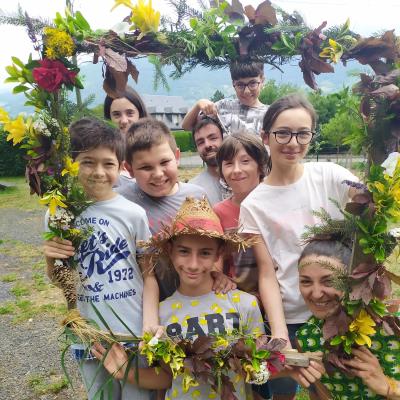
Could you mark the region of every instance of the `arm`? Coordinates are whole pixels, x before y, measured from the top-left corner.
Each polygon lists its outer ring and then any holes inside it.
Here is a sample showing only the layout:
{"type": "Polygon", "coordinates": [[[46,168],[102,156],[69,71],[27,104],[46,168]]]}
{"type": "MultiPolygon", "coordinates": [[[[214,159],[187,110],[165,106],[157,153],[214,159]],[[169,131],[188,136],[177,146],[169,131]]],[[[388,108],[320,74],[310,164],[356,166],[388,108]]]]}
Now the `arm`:
{"type": "Polygon", "coordinates": [[[217,110],[214,103],[207,99],[200,99],[193,107],[185,116],[182,122],[182,128],[185,130],[192,130],[196,124],[197,119],[198,115],[201,111],[207,115],[217,115],[217,110]]]}
{"type": "MultiPolygon", "coordinates": [[[[128,363],[128,356],[124,348],[119,344],[115,344],[107,351],[101,344],[97,343],[92,347],[91,351],[95,357],[101,360],[102,364],[115,379],[123,380],[125,376],[128,363]]],[[[161,389],[166,389],[170,387],[172,382],[172,377],[164,369],[160,368],[159,373],[156,372],[155,368],[140,368],[136,371],[132,363],[131,362],[126,378],[127,382],[144,389],[152,389],[156,390],[161,389]]]]}
{"type": "Polygon", "coordinates": [[[55,238],[45,241],[43,247],[43,252],[45,256],[47,267],[47,274],[49,279],[53,281],[53,275],[54,263],[55,259],[67,259],[75,254],[75,249],[73,246],[71,241],[55,237],[55,238]]]}
{"type": "Polygon", "coordinates": [[[258,235],[260,240],[255,244],[253,248],[259,272],[259,291],[263,306],[266,312],[271,329],[272,336],[283,338],[289,342],[287,347],[291,347],[288,337],[288,332],[285,320],[282,301],[279,284],[276,277],[275,268],[269,252],[262,238],[258,235]]]}
{"type": "Polygon", "coordinates": [[[400,382],[397,381],[389,377],[385,376],[384,372],[378,360],[366,347],[363,346],[357,349],[352,349],[353,358],[349,360],[342,360],[345,365],[350,369],[351,373],[360,378],[366,386],[368,386],[372,391],[378,395],[383,396],[391,400],[400,400],[400,382]]]}
{"type": "Polygon", "coordinates": [[[148,256],[144,255],[137,260],[142,271],[144,283],[143,292],[143,332],[157,330],[159,324],[159,320],[158,316],[159,312],[159,287],[154,272],[154,268],[150,265],[150,261],[148,256]]]}

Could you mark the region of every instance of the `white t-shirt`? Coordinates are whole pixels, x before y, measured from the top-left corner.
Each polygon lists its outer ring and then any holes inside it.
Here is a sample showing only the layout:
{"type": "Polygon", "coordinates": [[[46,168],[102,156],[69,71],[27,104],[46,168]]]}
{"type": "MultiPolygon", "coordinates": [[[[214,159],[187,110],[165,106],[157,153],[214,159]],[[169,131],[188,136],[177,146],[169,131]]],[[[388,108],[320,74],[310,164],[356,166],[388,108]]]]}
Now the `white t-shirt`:
{"type": "Polygon", "coordinates": [[[358,181],[357,177],[341,166],[332,163],[316,162],[304,163],[304,173],[298,181],[292,184],[284,186],[273,186],[262,183],[253,190],[241,204],[240,217],[242,232],[261,235],[268,249],[275,264],[277,277],[280,287],[286,320],[287,324],[304,323],[311,315],[306,306],[299,291],[299,283],[297,266],[299,257],[302,251],[301,237],[306,225],[314,225],[319,222],[317,217],[312,214],[312,210],[319,211],[322,207],[334,218],[343,218],[336,205],[328,199],[334,199],[344,206],[348,200],[349,187],[342,181],[347,180],[358,181]]]}

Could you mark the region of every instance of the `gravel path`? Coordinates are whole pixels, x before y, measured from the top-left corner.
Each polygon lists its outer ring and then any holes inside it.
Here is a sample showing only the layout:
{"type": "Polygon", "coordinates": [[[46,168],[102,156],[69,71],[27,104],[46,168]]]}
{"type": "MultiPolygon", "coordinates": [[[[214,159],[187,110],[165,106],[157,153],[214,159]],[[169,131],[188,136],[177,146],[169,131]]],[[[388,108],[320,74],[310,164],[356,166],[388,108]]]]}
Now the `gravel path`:
{"type": "MultiPolygon", "coordinates": [[[[38,399],[45,400],[56,399],[65,400],[69,399],[78,400],[85,398],[79,378],[74,369],[74,362],[68,359],[67,364],[74,385],[74,391],[70,387],[61,390],[57,393],[51,393],[49,384],[62,378],[63,374],[60,361],[60,344],[58,340],[60,332],[59,321],[60,317],[54,317],[47,313],[38,313],[23,322],[13,322],[14,316],[9,314],[0,315],[0,399],[14,400],[25,400],[38,399]],[[44,383],[46,388],[40,387],[40,383],[44,383]]],[[[43,212],[36,211],[26,212],[16,209],[2,208],[0,212],[0,306],[9,303],[16,304],[17,300],[24,301],[24,297],[16,298],[10,290],[17,284],[32,284],[33,266],[43,260],[38,251],[41,241],[41,233],[43,229],[43,212]],[[17,278],[16,282],[2,282],[1,277],[9,274],[16,274],[17,278]],[[31,248],[35,250],[31,259],[23,253],[31,248]]],[[[36,292],[35,296],[40,296],[40,292],[36,292]]],[[[59,294],[54,290],[55,296],[59,294]]],[[[43,274],[43,268],[39,271],[43,274]]]]}

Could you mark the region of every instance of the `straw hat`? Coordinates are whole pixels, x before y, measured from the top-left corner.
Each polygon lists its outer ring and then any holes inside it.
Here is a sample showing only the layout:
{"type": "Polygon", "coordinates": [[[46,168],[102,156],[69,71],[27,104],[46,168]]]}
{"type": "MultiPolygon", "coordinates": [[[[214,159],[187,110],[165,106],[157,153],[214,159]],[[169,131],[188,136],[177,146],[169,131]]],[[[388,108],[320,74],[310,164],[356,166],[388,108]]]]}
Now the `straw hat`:
{"type": "Polygon", "coordinates": [[[220,239],[225,245],[227,252],[243,250],[251,246],[255,243],[254,239],[245,238],[237,233],[224,233],[221,223],[218,216],[214,211],[206,198],[198,199],[187,197],[170,225],[163,225],[163,228],[148,241],[140,243],[141,247],[150,252],[152,260],[156,262],[158,258],[168,256],[167,246],[171,239],[183,235],[197,235],[220,239]]]}

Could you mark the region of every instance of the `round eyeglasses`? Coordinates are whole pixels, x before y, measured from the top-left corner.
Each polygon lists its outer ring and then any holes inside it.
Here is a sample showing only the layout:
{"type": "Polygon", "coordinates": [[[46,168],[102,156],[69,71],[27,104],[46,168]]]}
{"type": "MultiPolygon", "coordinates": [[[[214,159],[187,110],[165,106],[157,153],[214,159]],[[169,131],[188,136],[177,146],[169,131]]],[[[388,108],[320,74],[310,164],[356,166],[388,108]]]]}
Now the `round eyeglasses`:
{"type": "Polygon", "coordinates": [[[310,143],[312,139],[315,134],[315,132],[306,130],[297,132],[293,132],[289,130],[280,130],[271,132],[270,133],[274,134],[277,143],[282,144],[289,144],[293,136],[295,136],[298,144],[302,145],[306,145],[310,143]]]}
{"type": "Polygon", "coordinates": [[[246,87],[250,90],[254,90],[258,88],[261,83],[261,81],[251,81],[247,83],[240,82],[232,84],[236,89],[240,91],[244,91],[246,88],[246,87]]]}

